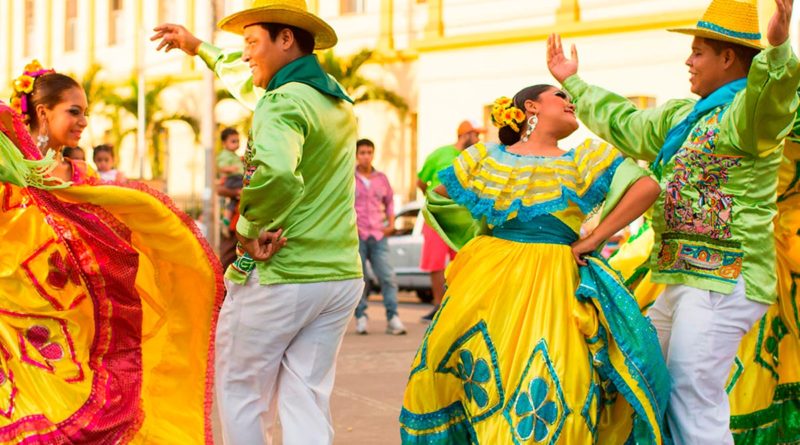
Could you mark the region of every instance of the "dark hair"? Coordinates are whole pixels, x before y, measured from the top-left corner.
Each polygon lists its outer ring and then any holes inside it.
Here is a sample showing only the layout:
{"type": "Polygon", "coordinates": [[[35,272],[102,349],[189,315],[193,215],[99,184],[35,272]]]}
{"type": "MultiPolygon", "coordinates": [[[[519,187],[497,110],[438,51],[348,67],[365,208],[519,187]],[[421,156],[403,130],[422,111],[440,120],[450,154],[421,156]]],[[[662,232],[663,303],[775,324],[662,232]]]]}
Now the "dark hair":
{"type": "Polygon", "coordinates": [[[63,92],[73,88],[81,88],[77,81],[66,75],[59,73],[48,73],[40,76],[35,79],[32,90],[27,97],[28,103],[26,113],[29,119],[29,127],[32,129],[39,127],[38,117],[36,111],[37,105],[43,105],[46,109],[51,109],[63,100],[63,92]]]}
{"type": "Polygon", "coordinates": [[[717,55],[721,54],[725,49],[730,49],[734,52],[736,59],[742,63],[746,71],[749,72],[753,59],[759,54],[760,50],[731,42],[713,39],[703,38],[704,42],[713,49],[717,55]]]}
{"type": "Polygon", "coordinates": [[[95,160],[98,154],[103,153],[103,152],[107,153],[113,158],[114,158],[114,154],[113,147],[109,144],[103,144],[95,147],[94,146],[93,153],[93,158],[91,159],[95,160]]]}
{"type": "Polygon", "coordinates": [[[357,148],[361,146],[367,146],[371,147],[374,152],[375,146],[374,144],[371,140],[367,139],[359,139],[356,144],[356,148],[357,148]]]}
{"type": "Polygon", "coordinates": [[[237,130],[233,128],[230,127],[224,128],[221,133],[221,141],[224,142],[231,136],[236,135],[238,136],[239,134],[237,130]]]}
{"type": "Polygon", "coordinates": [[[288,29],[292,32],[300,50],[305,55],[312,54],[315,47],[315,41],[314,36],[310,32],[295,26],[277,23],[261,23],[262,28],[266,29],[268,32],[272,41],[277,39],[279,33],[284,29],[288,29]]]}
{"type": "Polygon", "coordinates": [[[84,152],[84,150],[80,147],[70,147],[68,146],[63,148],[62,152],[62,156],[66,158],[71,158],[74,153],[80,152],[84,152]]]}
{"type": "MultiPolygon", "coordinates": [[[[537,84],[539,85],[530,86],[523,89],[516,93],[513,99],[513,106],[518,108],[524,112],[525,110],[524,103],[529,100],[537,100],[542,93],[555,87],[548,84],[537,84]]],[[[519,125],[520,132],[515,131],[510,126],[506,126],[499,129],[499,140],[505,145],[512,145],[518,142],[521,138],[521,134],[527,124],[524,123],[519,125]]]]}

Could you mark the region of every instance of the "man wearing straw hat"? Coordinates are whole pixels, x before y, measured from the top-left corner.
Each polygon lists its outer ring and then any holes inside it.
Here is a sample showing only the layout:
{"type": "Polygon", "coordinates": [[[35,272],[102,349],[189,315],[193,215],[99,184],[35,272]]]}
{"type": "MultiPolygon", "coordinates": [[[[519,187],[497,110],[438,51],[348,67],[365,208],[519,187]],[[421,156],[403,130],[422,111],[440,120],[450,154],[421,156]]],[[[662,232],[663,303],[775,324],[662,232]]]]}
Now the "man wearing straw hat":
{"type": "Polygon", "coordinates": [[[741,338],[776,299],[776,264],[772,224],[776,209],[777,172],[781,161],[782,140],[791,129],[798,102],[796,93],[800,79],[797,60],[788,41],[793,0],[776,0],[777,7],[767,32],[768,47],[762,50],[756,6],[752,1],[714,0],[695,28],[670,30],[694,36],[691,55],[686,61],[690,74],[691,89],[700,99],[672,100],[655,109],[639,110],[626,98],[586,83],[578,75],[577,52],[573,44],[571,60],[565,57],[558,34],[549,38],[547,60],[551,73],[575,99],[578,116],[593,131],[632,157],[653,162],[652,168],[664,191],[655,205],[653,221],[656,237],[650,265],[654,281],[668,285],[649,312],[657,331],[674,382],[667,417],[676,444],[734,444],[729,425],[730,411],[725,386],[741,338]]]}
{"type": "Polygon", "coordinates": [[[269,444],[276,413],[280,415],[284,445],[331,444],[334,438],[329,407],[336,358],[347,323],[360,297],[363,285],[354,208],[356,123],[351,100],[336,81],[323,71],[313,51],[333,47],[338,40],[332,27],[308,11],[304,0],[254,0],[250,8],[222,19],[219,28],[244,36],[244,53],[227,53],[199,40],[180,25],[157,26],[153,40],[161,39],[158,49],[180,49],[190,55],[199,55],[237,99],[255,110],[246,158],[246,169],[237,232],[242,254],[226,273],[228,295],[221,310],[217,332],[216,394],[225,444],[269,444]]]}

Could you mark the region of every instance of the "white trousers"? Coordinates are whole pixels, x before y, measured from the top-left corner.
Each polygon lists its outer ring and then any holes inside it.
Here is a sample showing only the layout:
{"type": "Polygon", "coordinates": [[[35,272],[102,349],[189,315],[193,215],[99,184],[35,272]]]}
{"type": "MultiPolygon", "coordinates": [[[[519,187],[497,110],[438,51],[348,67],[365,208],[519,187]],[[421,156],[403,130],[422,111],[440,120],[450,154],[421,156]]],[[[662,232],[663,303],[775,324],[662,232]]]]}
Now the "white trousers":
{"type": "Polygon", "coordinates": [[[284,445],[333,444],[333,432],[329,403],[334,381],[336,358],[349,320],[361,296],[364,281],[360,279],[302,284],[289,284],[261,286],[254,270],[245,286],[226,281],[228,293],[220,312],[216,336],[216,396],[225,445],[268,445],[272,443],[272,434],[276,413],[280,416],[284,445]]]}
{"type": "Polygon", "coordinates": [[[667,414],[667,420],[676,445],[733,445],[734,441],[730,429],[730,408],[725,386],[741,340],[750,329],[767,311],[768,305],[748,300],[745,296],[744,281],[740,278],[732,294],[723,294],[683,285],[670,285],[656,301],[648,313],[657,330],[660,343],[673,383],[667,414]]]}

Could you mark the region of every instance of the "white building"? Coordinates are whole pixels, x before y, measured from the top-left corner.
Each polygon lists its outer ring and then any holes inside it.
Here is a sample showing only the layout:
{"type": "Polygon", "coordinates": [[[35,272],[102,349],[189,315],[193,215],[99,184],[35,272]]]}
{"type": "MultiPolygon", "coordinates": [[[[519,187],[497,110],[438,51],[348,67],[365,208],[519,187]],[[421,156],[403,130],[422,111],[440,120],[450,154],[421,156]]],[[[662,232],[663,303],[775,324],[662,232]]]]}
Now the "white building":
{"type": "MultiPolygon", "coordinates": [[[[366,47],[377,49],[376,62],[363,68],[367,76],[401,94],[411,106],[405,117],[380,102],[357,105],[361,134],[377,144],[376,166],[388,174],[401,201],[414,198],[415,172],[432,149],[454,142],[458,122],[469,117],[490,126],[487,108],[497,96],[510,96],[526,85],[553,82],[545,65],[546,37],[553,32],[561,33],[566,45],[576,43],[580,57],[580,74],[584,79],[635,99],[642,107],[661,103],[668,98],[689,96],[687,68],[683,65],[692,38],[664,31],[668,28],[691,25],[699,19],[708,3],[704,0],[307,0],[310,8],[330,23],[340,35],[336,55],[345,56],[366,47]]],[[[202,36],[209,36],[212,21],[245,6],[249,0],[1,0],[0,9],[0,85],[6,86],[33,57],[60,71],[80,76],[94,63],[102,64],[104,80],[124,86],[141,65],[148,80],[171,79],[174,86],[165,91],[161,102],[168,111],[193,113],[198,118],[208,117],[199,111],[203,102],[202,63],[175,51],[166,54],[155,51],[155,44],[148,39],[155,24],[167,21],[184,24],[202,36]]],[[[169,127],[168,192],[180,200],[196,199],[203,189],[204,156],[189,127],[179,122],[169,127]]],[[[138,175],[134,137],[121,146],[119,166],[131,176],[138,175]]],[[[235,104],[218,104],[215,117],[226,123],[235,123],[248,115],[235,104]]],[[[86,147],[102,142],[108,123],[94,118],[83,142],[86,147]]],[[[241,38],[217,31],[212,35],[217,46],[238,49],[241,38]]],[[[763,31],[773,6],[773,0],[759,0],[763,31]]],[[[589,135],[582,128],[565,146],[589,135]]]]}

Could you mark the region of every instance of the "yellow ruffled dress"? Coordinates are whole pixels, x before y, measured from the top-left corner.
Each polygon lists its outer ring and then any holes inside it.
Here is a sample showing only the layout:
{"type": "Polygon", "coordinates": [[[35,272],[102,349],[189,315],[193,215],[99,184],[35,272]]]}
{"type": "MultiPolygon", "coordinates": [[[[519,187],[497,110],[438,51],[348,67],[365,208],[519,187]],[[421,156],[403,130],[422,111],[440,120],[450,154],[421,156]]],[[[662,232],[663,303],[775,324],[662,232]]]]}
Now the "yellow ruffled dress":
{"type": "Polygon", "coordinates": [[[0,444],[213,444],[211,413],[215,322],[224,291],[220,264],[192,220],[176,208],[169,198],[136,184],[104,185],[75,163],[72,182],[59,184],[46,174],[54,166],[52,157],[42,158],[17,114],[0,103],[0,344],[0,444]]]}
{"type": "Polygon", "coordinates": [[[514,155],[498,145],[478,144],[464,151],[451,167],[439,174],[455,204],[430,193],[426,218],[454,248],[462,247],[446,272],[447,292],[413,362],[400,420],[403,444],[536,444],[624,444],[629,438],[642,443],[662,443],[661,423],[669,387],[665,366],[660,356],[654,329],[641,315],[635,302],[618,279],[618,275],[598,258],[591,258],[590,267],[578,269],[569,244],[577,238],[584,218],[601,204],[612,187],[618,189],[617,199],[643,172],[606,143],[589,140],[558,158],[514,155]],[[453,216],[460,209],[471,212],[468,222],[453,216]],[[582,299],[579,287],[595,297],[582,299]]]}

